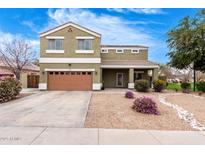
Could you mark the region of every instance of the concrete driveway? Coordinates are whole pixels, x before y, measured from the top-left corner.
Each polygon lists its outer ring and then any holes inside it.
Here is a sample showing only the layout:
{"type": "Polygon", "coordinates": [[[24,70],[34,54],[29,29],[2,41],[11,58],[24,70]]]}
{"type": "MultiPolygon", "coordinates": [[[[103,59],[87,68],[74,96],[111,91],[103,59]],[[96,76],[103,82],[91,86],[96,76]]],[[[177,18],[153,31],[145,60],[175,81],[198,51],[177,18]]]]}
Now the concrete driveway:
{"type": "Polygon", "coordinates": [[[10,102],[2,104],[0,104],[0,127],[5,126],[17,126],[26,127],[30,126],[49,127],[83,127],[87,112],[91,96],[91,92],[77,92],[55,91],[51,91],[47,92],[40,92],[24,98],[10,102]]]}

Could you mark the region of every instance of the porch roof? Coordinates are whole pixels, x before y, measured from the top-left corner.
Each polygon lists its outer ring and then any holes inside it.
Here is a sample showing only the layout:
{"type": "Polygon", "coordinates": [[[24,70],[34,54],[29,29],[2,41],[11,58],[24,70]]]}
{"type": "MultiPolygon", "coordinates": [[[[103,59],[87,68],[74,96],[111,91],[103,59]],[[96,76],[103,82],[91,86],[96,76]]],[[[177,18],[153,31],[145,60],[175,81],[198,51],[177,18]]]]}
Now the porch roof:
{"type": "Polygon", "coordinates": [[[101,64],[101,68],[141,68],[148,69],[159,68],[159,65],[153,62],[146,60],[102,60],[101,64]]]}

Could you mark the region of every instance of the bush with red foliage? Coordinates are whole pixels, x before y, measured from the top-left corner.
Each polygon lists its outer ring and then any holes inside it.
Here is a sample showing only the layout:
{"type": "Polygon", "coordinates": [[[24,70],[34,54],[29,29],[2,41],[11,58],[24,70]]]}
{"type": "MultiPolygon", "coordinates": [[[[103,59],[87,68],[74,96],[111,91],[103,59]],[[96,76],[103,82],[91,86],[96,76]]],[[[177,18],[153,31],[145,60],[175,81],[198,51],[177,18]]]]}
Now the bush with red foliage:
{"type": "Polygon", "coordinates": [[[138,112],[142,113],[151,114],[160,115],[160,111],[159,113],[157,105],[156,103],[152,98],[148,97],[140,97],[136,99],[133,103],[133,104],[132,108],[138,112]]]}
{"type": "Polygon", "coordinates": [[[134,97],[134,93],[132,91],[128,91],[125,93],[125,97],[131,99],[135,98],[134,97]]]}

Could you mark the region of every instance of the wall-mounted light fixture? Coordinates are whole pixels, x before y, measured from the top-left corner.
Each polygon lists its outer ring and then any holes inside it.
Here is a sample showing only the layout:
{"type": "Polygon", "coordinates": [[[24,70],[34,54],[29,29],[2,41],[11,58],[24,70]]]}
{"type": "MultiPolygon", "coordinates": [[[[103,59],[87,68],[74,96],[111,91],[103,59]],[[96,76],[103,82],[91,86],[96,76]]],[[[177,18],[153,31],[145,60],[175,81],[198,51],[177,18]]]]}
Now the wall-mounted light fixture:
{"type": "Polygon", "coordinates": [[[71,64],[68,64],[69,67],[71,67],[71,64]]]}
{"type": "Polygon", "coordinates": [[[42,71],[43,76],[45,73],[45,71],[42,71]]]}
{"type": "Polygon", "coordinates": [[[99,73],[96,71],[95,74],[96,75],[99,73]]]}

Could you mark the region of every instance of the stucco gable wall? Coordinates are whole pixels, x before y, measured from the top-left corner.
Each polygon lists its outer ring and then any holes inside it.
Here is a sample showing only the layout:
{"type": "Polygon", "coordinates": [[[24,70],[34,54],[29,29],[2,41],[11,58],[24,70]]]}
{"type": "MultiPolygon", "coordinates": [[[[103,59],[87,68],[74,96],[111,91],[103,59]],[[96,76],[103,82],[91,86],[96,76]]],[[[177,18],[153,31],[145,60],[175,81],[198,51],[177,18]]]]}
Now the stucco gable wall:
{"type": "Polygon", "coordinates": [[[40,57],[49,57],[58,58],[56,57],[63,58],[91,58],[89,57],[95,58],[99,58],[100,56],[100,44],[101,40],[100,38],[93,35],[77,28],[72,26],[68,26],[68,27],[62,29],[47,35],[48,36],[64,36],[63,47],[65,53],[53,54],[55,53],[46,53],[46,49],[48,49],[48,41],[46,38],[46,36],[41,37],[40,40],[40,57]],[[94,37],[92,44],[92,46],[94,51],[95,52],[90,54],[86,53],[85,54],[79,53],[75,53],[75,51],[77,48],[77,41],[76,37],[78,36],[90,36],[94,37]]]}

